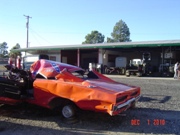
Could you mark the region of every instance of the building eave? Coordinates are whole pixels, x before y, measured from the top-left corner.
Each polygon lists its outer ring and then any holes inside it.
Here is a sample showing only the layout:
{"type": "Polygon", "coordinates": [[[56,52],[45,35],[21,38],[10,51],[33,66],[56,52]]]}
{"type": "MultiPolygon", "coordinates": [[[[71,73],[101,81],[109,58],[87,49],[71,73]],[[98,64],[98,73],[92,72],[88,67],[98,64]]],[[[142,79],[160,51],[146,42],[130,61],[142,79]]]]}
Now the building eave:
{"type": "Polygon", "coordinates": [[[47,46],[33,47],[17,49],[13,49],[12,52],[28,52],[42,50],[54,51],[55,50],[65,50],[82,49],[88,49],[109,48],[125,48],[142,47],[153,47],[170,46],[180,46],[180,40],[160,40],[158,41],[148,41],[132,42],[124,42],[110,43],[106,43],[90,44],[83,44],[67,45],[61,45],[47,46]]]}

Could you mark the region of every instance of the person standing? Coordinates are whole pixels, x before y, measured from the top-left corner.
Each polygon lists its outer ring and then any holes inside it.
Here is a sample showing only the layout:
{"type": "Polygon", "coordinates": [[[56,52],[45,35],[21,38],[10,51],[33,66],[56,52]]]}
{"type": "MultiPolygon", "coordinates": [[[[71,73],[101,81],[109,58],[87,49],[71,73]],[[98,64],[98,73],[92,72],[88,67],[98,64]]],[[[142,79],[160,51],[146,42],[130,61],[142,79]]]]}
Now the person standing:
{"type": "Polygon", "coordinates": [[[177,79],[180,79],[180,64],[178,64],[177,71],[178,72],[177,75],[177,79]]]}
{"type": "Polygon", "coordinates": [[[176,62],[174,66],[174,79],[177,79],[178,75],[178,69],[177,71],[179,63],[180,62],[176,62]]]}

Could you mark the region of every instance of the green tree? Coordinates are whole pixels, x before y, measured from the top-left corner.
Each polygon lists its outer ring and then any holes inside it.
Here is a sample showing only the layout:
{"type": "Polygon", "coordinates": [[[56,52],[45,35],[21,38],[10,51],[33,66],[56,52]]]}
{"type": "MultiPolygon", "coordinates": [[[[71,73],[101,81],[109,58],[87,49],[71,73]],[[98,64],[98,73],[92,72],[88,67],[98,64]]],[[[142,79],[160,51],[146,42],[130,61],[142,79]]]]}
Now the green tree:
{"type": "Polygon", "coordinates": [[[15,57],[20,56],[20,58],[22,54],[20,53],[22,52],[12,52],[12,49],[17,49],[21,48],[19,44],[17,43],[16,45],[12,47],[8,55],[13,58],[17,58],[15,57]]]}
{"type": "Polygon", "coordinates": [[[130,32],[128,27],[126,23],[122,20],[118,21],[120,22],[117,22],[113,29],[113,32],[111,34],[112,38],[107,37],[109,38],[107,38],[107,42],[127,42],[131,41],[130,38],[130,32]]]}
{"type": "Polygon", "coordinates": [[[110,43],[115,42],[114,39],[107,37],[107,42],[110,43]]]}
{"type": "Polygon", "coordinates": [[[6,57],[8,54],[8,50],[7,52],[8,47],[6,42],[2,42],[4,43],[0,43],[0,57],[3,58],[1,57],[6,57]]]}
{"type": "Polygon", "coordinates": [[[97,31],[95,30],[96,31],[92,31],[89,35],[88,33],[85,37],[86,40],[83,42],[81,43],[84,44],[90,44],[103,43],[104,41],[104,37],[105,39],[104,35],[103,35],[97,31]]]}

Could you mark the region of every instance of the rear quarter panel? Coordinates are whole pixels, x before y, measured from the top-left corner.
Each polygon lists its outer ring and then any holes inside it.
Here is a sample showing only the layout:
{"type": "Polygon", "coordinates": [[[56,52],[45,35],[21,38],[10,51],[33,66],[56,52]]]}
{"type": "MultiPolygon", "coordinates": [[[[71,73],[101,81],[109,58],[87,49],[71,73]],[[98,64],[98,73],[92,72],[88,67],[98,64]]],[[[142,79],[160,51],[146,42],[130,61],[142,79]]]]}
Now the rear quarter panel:
{"type": "Polygon", "coordinates": [[[88,110],[101,111],[106,111],[111,109],[113,103],[114,105],[116,101],[116,94],[113,92],[106,92],[97,87],[95,88],[90,88],[86,86],[83,86],[81,82],[66,82],[66,81],[62,79],[58,80],[52,80],[40,79],[36,79],[33,85],[34,85],[34,99],[35,97],[34,103],[35,103],[42,106],[50,108],[49,107],[49,102],[53,99],[58,97],[63,98],[70,100],[76,104],[79,108],[88,110]]]}

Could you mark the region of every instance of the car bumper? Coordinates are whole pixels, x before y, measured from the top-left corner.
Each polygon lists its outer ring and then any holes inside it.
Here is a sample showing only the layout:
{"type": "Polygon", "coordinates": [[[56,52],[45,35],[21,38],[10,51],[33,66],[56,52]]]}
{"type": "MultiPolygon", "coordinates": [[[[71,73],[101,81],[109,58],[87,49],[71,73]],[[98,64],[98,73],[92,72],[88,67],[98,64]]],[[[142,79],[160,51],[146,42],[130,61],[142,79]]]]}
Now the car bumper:
{"type": "Polygon", "coordinates": [[[111,116],[116,115],[124,111],[125,111],[138,101],[140,99],[140,95],[134,98],[129,99],[129,100],[124,103],[117,105],[115,105],[110,113],[111,116]]]}

